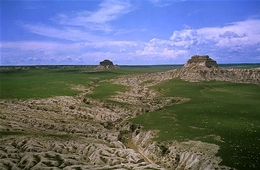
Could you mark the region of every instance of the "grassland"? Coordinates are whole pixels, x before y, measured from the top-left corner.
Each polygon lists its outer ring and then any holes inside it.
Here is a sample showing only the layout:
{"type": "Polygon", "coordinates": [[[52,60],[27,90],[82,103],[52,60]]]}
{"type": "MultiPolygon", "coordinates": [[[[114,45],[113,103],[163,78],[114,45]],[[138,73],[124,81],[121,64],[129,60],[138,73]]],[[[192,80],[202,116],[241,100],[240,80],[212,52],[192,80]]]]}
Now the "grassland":
{"type": "Polygon", "coordinates": [[[88,97],[90,97],[94,99],[110,100],[109,99],[109,97],[117,92],[122,92],[127,90],[129,89],[125,86],[114,84],[113,84],[110,82],[103,82],[99,83],[97,87],[93,90],[93,93],[88,95],[88,97]]]}
{"type": "Polygon", "coordinates": [[[219,64],[220,67],[226,68],[230,68],[243,69],[258,68],[260,67],[260,65],[257,63],[253,63],[249,64],[219,64]]]}
{"type": "MultiPolygon", "coordinates": [[[[80,92],[72,89],[71,86],[76,85],[82,85],[87,88],[94,83],[98,84],[102,81],[111,79],[121,75],[130,74],[164,71],[172,69],[177,66],[145,66],[133,67],[127,66],[129,67],[123,67],[118,70],[91,72],[92,68],[78,67],[80,68],[69,68],[37,69],[33,68],[26,70],[14,70],[0,70],[0,98],[2,99],[7,98],[12,99],[45,98],[55,96],[74,96],[80,92]]],[[[91,97],[97,98],[101,95],[115,91],[119,86],[106,83],[100,83],[101,86],[97,88],[96,93],[91,97]],[[110,90],[107,88],[111,88],[110,90]]]]}
{"type": "Polygon", "coordinates": [[[207,82],[195,83],[185,82],[178,79],[173,79],[171,81],[154,86],[153,89],[159,91],[163,91],[163,96],[171,97],[174,96],[190,98],[189,102],[164,108],[162,110],[141,115],[131,120],[132,122],[143,125],[145,129],[153,129],[160,130],[159,135],[155,140],[161,141],[170,140],[186,141],[193,140],[197,140],[216,144],[220,146],[219,156],[224,160],[222,163],[238,169],[256,169],[256,167],[260,167],[260,163],[258,161],[260,158],[260,149],[259,145],[260,139],[260,85],[240,84],[225,82],[207,82]]]}
{"type": "MultiPolygon", "coordinates": [[[[169,106],[157,111],[144,114],[130,120],[134,123],[142,124],[146,130],[154,129],[159,130],[159,137],[153,140],[161,141],[174,140],[180,141],[197,140],[216,144],[220,146],[219,156],[223,159],[222,164],[241,169],[255,169],[260,168],[260,148],[259,144],[260,140],[260,85],[231,83],[229,82],[215,82],[217,81],[195,83],[185,82],[178,79],[174,79],[157,85],[150,88],[160,92],[162,96],[169,97],[183,97],[192,99],[188,102],[177,105],[169,106]]],[[[144,67],[123,67],[117,70],[91,72],[90,68],[70,68],[64,69],[60,68],[50,69],[7,70],[0,71],[0,99],[16,99],[45,98],[55,96],[74,96],[81,92],[71,89],[72,86],[81,85],[87,88],[93,85],[97,85],[92,94],[88,95],[88,97],[105,100],[118,91],[127,91],[127,87],[110,83],[107,80],[123,75],[130,74],[147,73],[170,70],[177,67],[169,66],[149,66],[144,67]]],[[[242,67],[248,68],[247,65],[242,67]]],[[[236,66],[240,68],[243,66],[236,66]]]]}

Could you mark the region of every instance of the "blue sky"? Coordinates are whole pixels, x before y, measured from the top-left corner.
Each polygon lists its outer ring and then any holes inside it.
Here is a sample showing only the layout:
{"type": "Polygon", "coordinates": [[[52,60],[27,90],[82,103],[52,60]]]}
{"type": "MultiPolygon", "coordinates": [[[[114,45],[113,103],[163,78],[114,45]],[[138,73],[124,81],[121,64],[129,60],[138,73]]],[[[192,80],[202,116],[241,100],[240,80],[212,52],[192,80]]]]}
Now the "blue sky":
{"type": "Polygon", "coordinates": [[[108,59],[119,65],[170,64],[184,64],[192,55],[208,55],[219,63],[260,63],[260,1],[231,1],[225,0],[221,1],[157,0],[84,0],[78,1],[66,0],[28,1],[0,0],[1,10],[1,33],[0,40],[1,56],[0,65],[18,65],[81,64],[85,65],[98,64],[101,60],[108,59]]]}

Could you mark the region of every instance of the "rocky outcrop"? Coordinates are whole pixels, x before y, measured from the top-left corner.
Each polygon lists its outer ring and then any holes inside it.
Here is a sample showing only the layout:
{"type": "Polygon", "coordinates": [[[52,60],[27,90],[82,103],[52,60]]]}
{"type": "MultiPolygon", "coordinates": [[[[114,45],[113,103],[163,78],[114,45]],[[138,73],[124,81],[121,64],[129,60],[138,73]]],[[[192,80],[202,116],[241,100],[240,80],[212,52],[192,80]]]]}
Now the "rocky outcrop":
{"type": "Polygon", "coordinates": [[[230,170],[230,167],[224,166],[220,166],[219,163],[223,160],[216,155],[219,149],[218,145],[203,142],[199,141],[193,141],[179,142],[174,140],[172,141],[167,141],[159,142],[152,139],[157,137],[159,131],[151,130],[147,131],[143,130],[140,125],[131,124],[130,122],[126,122],[120,129],[120,133],[123,133],[124,135],[121,139],[122,142],[126,144],[127,147],[131,148],[141,155],[148,162],[155,165],[161,165],[167,169],[182,170],[189,170],[187,169],[195,170],[202,169],[200,170],[213,169],[217,169],[230,170]]]}
{"type": "Polygon", "coordinates": [[[115,65],[114,65],[112,61],[108,60],[103,60],[105,61],[101,61],[99,65],[100,66],[98,66],[94,69],[95,71],[100,70],[105,70],[116,69],[119,67],[115,65]]]}
{"type": "Polygon", "coordinates": [[[183,80],[192,82],[207,81],[215,80],[218,81],[226,81],[240,83],[246,83],[259,84],[260,82],[260,68],[244,69],[222,68],[217,66],[216,62],[207,56],[194,56],[181,68],[177,69],[166,72],[165,74],[172,74],[173,79],[174,78],[179,78],[183,80]]]}
{"type": "Polygon", "coordinates": [[[132,133],[132,143],[137,146],[140,153],[142,153],[158,164],[163,165],[163,167],[170,169],[179,170],[185,170],[189,169],[194,170],[202,169],[200,170],[213,169],[219,169],[228,170],[231,168],[226,166],[221,166],[218,164],[222,161],[221,158],[216,156],[219,149],[218,145],[197,141],[179,142],[175,141],[161,142],[156,142],[151,139],[157,135],[156,131],[142,131],[136,135],[136,133],[132,133]]]}
{"type": "Polygon", "coordinates": [[[183,80],[193,82],[206,81],[210,81],[214,80],[219,81],[226,81],[240,83],[244,83],[259,84],[260,82],[260,68],[248,69],[229,69],[217,67],[218,68],[214,67],[209,68],[207,67],[182,67],[182,68],[170,71],[168,72],[172,74],[172,77],[177,77],[183,80]]]}
{"type": "Polygon", "coordinates": [[[114,66],[113,62],[112,62],[109,60],[103,60],[105,61],[101,61],[100,64],[100,65],[105,67],[108,66],[114,66]]]}
{"type": "Polygon", "coordinates": [[[206,67],[210,68],[213,67],[217,67],[217,62],[214,60],[208,57],[210,56],[207,55],[203,56],[195,55],[196,56],[192,56],[191,59],[190,58],[184,66],[185,67],[206,67]]]}

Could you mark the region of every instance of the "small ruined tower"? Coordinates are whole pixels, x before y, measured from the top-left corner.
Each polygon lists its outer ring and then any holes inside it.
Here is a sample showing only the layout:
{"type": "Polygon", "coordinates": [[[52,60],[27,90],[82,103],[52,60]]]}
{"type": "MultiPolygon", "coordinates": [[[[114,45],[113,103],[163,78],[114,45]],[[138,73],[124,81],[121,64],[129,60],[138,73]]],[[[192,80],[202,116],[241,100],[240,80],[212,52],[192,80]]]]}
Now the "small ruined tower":
{"type": "Polygon", "coordinates": [[[191,57],[184,66],[185,67],[197,67],[195,66],[202,67],[207,67],[209,68],[214,67],[218,67],[217,62],[209,57],[208,55],[201,56],[199,55],[195,55],[191,57]]]}

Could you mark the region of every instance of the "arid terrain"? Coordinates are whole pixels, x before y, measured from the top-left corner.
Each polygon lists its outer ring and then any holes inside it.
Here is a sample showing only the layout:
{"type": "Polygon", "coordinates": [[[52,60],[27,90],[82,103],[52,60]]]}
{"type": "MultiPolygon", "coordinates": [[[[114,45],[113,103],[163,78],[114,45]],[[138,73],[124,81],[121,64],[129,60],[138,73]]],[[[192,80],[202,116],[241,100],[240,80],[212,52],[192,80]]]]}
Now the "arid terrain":
{"type": "MultiPolygon", "coordinates": [[[[148,87],[153,86],[162,82],[166,82],[174,78],[179,78],[184,80],[193,82],[213,80],[260,84],[260,69],[226,69],[215,67],[196,66],[192,65],[165,72],[125,75],[107,81],[117,84],[123,85],[130,88],[125,92],[119,92],[108,99],[112,102],[105,101],[88,97],[87,94],[91,94],[97,85],[94,82],[92,86],[87,88],[84,86],[72,86],[71,88],[81,92],[75,96],[56,96],[48,98],[19,100],[11,99],[0,99],[0,130],[1,134],[0,143],[0,169],[179,169],[191,169],[195,170],[202,169],[231,169],[233,168],[219,164],[222,160],[217,154],[219,149],[219,145],[198,141],[188,141],[184,142],[172,141],[159,142],[151,139],[158,135],[157,130],[144,130],[142,126],[128,122],[128,120],[142,114],[162,109],[167,106],[176,105],[189,101],[189,98],[173,97],[161,97],[160,92],[148,87]]],[[[221,137],[214,136],[215,139],[221,141],[221,137]]]]}

